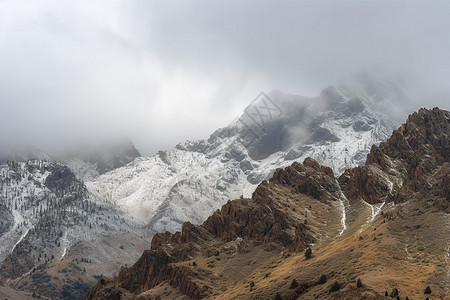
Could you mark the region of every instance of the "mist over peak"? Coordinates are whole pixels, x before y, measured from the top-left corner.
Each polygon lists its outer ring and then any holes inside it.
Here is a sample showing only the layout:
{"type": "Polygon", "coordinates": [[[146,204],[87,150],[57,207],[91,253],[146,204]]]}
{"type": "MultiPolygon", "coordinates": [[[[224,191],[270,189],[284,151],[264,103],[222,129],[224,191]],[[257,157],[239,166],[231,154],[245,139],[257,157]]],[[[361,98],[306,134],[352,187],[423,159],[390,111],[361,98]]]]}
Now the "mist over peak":
{"type": "Polygon", "coordinates": [[[145,156],[172,148],[181,141],[205,138],[215,129],[226,125],[236,116],[262,91],[280,90],[290,94],[314,97],[325,87],[358,75],[360,83],[370,96],[371,90],[391,92],[390,81],[405,94],[405,102],[400,106],[410,111],[426,106],[438,106],[448,110],[449,96],[450,44],[448,39],[450,6],[447,1],[381,2],[330,1],[269,2],[217,2],[189,1],[172,5],[161,2],[125,1],[58,2],[47,0],[38,3],[6,0],[0,3],[1,22],[0,27],[0,102],[2,109],[0,140],[2,144],[31,144],[43,149],[52,149],[82,137],[96,140],[106,137],[129,136],[145,156]],[[375,70],[384,82],[371,80],[366,84],[367,75],[364,70],[375,70]]]}

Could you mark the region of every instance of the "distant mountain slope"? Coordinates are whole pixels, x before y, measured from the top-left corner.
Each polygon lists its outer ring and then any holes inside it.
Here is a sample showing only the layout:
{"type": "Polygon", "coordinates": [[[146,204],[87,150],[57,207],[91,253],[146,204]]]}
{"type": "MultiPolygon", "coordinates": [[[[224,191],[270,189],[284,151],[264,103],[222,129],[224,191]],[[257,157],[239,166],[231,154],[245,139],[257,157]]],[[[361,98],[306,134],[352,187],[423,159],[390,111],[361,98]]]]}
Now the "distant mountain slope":
{"type": "Polygon", "coordinates": [[[8,161],[26,162],[30,160],[40,160],[57,161],[62,162],[71,169],[78,178],[85,181],[92,180],[100,175],[112,170],[123,166],[129,163],[141,155],[130,139],[125,138],[113,142],[109,141],[102,143],[98,141],[81,143],[82,144],[68,150],[65,145],[60,145],[61,149],[51,149],[50,154],[43,150],[33,146],[19,146],[3,145],[0,149],[0,163],[5,163],[8,161]]]}
{"type": "MultiPolygon", "coordinates": [[[[79,293],[95,280],[91,275],[99,275],[98,271],[91,270],[92,273],[64,272],[65,279],[59,274],[47,275],[49,268],[56,263],[61,264],[65,259],[72,260],[77,246],[82,242],[86,244],[84,252],[87,256],[90,243],[99,243],[103,240],[114,236],[118,239],[125,234],[130,237],[127,242],[140,241],[140,236],[147,232],[109,202],[102,202],[91,195],[83,184],[65,164],[42,160],[30,160],[26,162],[9,161],[0,165],[0,213],[2,217],[0,229],[0,282],[22,290],[35,291],[50,297],[62,297],[63,285],[66,285],[66,294],[70,294],[77,289],[75,283],[78,284],[79,293]]],[[[90,256],[95,265],[101,261],[103,272],[112,274],[112,270],[118,268],[123,262],[111,257],[106,261],[90,256]]],[[[115,250],[107,250],[118,257],[122,251],[118,246],[115,250]]],[[[131,258],[122,255],[122,260],[131,258]]],[[[135,255],[134,251],[127,250],[135,255]]]]}
{"type": "Polygon", "coordinates": [[[269,182],[262,181],[250,198],[238,199],[224,205],[199,226],[187,222],[183,224],[181,232],[156,234],[152,241],[152,245],[131,268],[122,268],[116,279],[101,278],[89,292],[85,299],[157,299],[161,298],[192,299],[337,299],[383,299],[400,297],[414,299],[447,299],[450,295],[450,194],[450,112],[436,108],[431,110],[423,109],[409,116],[408,120],[385,142],[371,148],[364,166],[346,170],[338,179],[330,169],[307,157],[302,164],[295,162],[290,166],[275,171],[269,182]],[[311,247],[311,257],[306,257],[304,250],[311,247]]]}
{"type": "Polygon", "coordinates": [[[371,145],[386,139],[399,124],[398,115],[390,115],[385,108],[402,99],[401,93],[389,85],[358,81],[357,83],[343,84],[325,89],[318,97],[312,98],[290,95],[277,91],[268,95],[262,94],[250,104],[239,118],[227,127],[218,129],[206,140],[181,143],[173,151],[161,151],[156,155],[145,158],[140,158],[125,166],[107,173],[87,183],[88,189],[98,197],[110,201],[148,223],[150,228],[155,231],[172,231],[180,229],[183,222],[188,221],[198,224],[229,199],[236,198],[241,195],[248,196],[262,180],[270,178],[276,168],[290,165],[293,161],[302,160],[307,157],[311,157],[323,164],[330,166],[336,174],[342,173],[345,168],[362,165],[371,145]]]}

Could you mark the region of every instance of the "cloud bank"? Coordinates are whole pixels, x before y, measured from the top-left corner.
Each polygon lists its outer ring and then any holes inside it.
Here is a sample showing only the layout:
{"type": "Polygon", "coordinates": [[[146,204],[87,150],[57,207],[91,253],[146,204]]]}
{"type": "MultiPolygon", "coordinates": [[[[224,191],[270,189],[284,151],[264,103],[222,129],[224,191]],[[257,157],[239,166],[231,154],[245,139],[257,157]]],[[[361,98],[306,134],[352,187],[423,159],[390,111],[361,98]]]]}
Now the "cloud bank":
{"type": "Polygon", "coordinates": [[[207,137],[217,127],[226,126],[261,91],[282,90],[289,93],[314,96],[323,88],[363,70],[375,70],[407,90],[412,110],[422,106],[438,106],[449,109],[450,47],[450,3],[446,1],[260,1],[212,1],[22,1],[0,0],[0,136],[3,144],[18,142],[31,143],[46,149],[74,143],[81,138],[98,140],[129,136],[144,154],[150,154],[160,149],[170,149],[180,141],[207,137]]]}

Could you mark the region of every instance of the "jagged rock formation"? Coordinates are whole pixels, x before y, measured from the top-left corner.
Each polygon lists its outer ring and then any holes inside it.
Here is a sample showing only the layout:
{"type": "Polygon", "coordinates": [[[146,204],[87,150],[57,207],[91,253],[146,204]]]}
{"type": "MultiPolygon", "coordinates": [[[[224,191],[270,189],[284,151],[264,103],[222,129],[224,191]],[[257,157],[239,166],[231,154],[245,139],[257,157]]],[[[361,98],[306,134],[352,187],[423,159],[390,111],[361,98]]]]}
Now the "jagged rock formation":
{"type": "MultiPolygon", "coordinates": [[[[360,197],[370,204],[374,204],[385,201],[406,202],[414,193],[421,193],[419,197],[428,198],[427,194],[431,194],[433,198],[440,196],[448,199],[448,165],[450,158],[449,134],[450,130],[449,117],[447,112],[435,108],[431,111],[423,109],[409,116],[407,122],[394,132],[387,142],[382,142],[379,147],[373,145],[367,159],[366,166],[347,170],[339,180],[347,197],[353,199],[360,197]],[[435,174],[442,174],[437,182],[433,184],[427,179],[435,174]]],[[[440,203],[440,209],[448,213],[450,212],[448,204],[435,199],[440,203]]]]}
{"type": "Polygon", "coordinates": [[[413,115],[385,142],[371,148],[365,166],[347,170],[336,180],[331,170],[310,159],[276,170],[269,182],[263,180],[250,199],[237,199],[226,204],[199,226],[185,222],[181,232],[154,235],[150,251],[146,251],[134,266],[122,269],[116,280],[102,278],[89,292],[85,299],[154,299],[159,296],[168,298],[261,299],[273,299],[278,292],[286,299],[307,298],[335,299],[339,297],[351,299],[384,299],[385,290],[399,289],[401,296],[422,297],[425,285],[430,285],[435,297],[449,297],[450,275],[450,229],[448,188],[450,169],[450,112],[436,109],[422,109],[413,115]],[[313,258],[305,260],[302,251],[308,246],[312,247],[313,258]],[[364,286],[356,288],[356,278],[361,278],[364,286]],[[289,287],[293,278],[300,282],[299,286],[289,287]],[[326,275],[327,283],[317,280],[321,274],[326,275]],[[339,288],[330,288],[333,281],[339,282],[339,288]]]}

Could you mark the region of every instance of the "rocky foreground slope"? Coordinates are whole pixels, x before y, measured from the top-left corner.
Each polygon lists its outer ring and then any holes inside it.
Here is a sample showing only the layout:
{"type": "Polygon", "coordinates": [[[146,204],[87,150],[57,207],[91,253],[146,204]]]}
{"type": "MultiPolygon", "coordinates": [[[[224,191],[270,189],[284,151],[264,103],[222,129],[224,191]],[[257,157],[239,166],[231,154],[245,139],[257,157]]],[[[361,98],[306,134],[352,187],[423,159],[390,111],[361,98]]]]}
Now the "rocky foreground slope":
{"type": "Polygon", "coordinates": [[[387,299],[386,294],[414,299],[448,299],[450,282],[450,113],[436,108],[431,110],[422,109],[410,117],[387,141],[372,147],[364,166],[347,170],[337,179],[331,169],[320,165],[311,158],[277,170],[269,181],[263,181],[249,198],[238,199],[227,203],[199,226],[184,222],[181,232],[156,234],[150,247],[131,268],[122,268],[116,280],[101,278],[89,292],[85,299],[198,299],[202,298],[221,299],[294,299],[387,299]],[[312,257],[305,258],[304,252],[310,246],[312,257]],[[424,295],[425,290],[431,294],[424,295]]]}

